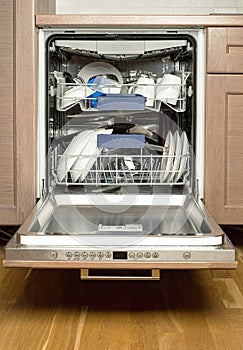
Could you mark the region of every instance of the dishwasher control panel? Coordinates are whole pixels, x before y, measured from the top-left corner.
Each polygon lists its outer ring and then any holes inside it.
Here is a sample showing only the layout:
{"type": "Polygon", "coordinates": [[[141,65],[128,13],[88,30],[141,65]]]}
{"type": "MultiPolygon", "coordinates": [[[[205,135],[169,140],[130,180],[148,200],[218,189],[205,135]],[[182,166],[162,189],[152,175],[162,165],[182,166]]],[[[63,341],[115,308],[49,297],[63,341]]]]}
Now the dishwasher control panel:
{"type": "Polygon", "coordinates": [[[73,251],[75,250],[59,251],[53,250],[49,252],[49,256],[50,260],[54,260],[77,261],[140,261],[155,260],[159,258],[160,254],[156,251],[146,251],[134,250],[130,251],[118,250],[114,251],[108,250],[96,250],[98,251],[90,250],[85,250],[79,251],[80,250],[73,251]]]}

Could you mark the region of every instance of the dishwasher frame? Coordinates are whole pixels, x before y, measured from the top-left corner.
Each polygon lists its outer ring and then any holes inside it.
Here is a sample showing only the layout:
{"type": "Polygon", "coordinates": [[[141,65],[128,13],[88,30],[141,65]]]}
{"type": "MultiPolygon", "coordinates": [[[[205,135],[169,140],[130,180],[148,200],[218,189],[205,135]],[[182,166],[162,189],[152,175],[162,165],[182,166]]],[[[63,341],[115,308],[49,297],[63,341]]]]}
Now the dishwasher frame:
{"type": "Polygon", "coordinates": [[[103,34],[120,34],[131,35],[133,34],[142,35],[150,33],[151,37],[153,34],[171,37],[171,34],[174,38],[178,35],[190,36],[195,41],[196,47],[196,60],[195,67],[196,77],[200,77],[200,79],[196,78],[196,112],[197,118],[194,133],[196,135],[193,146],[193,151],[196,155],[195,159],[195,173],[194,194],[203,201],[204,195],[204,178],[205,138],[205,107],[203,102],[205,99],[205,79],[201,78],[205,76],[205,29],[201,27],[192,28],[190,27],[179,28],[175,27],[169,28],[160,28],[148,27],[132,28],[126,27],[120,28],[112,27],[102,28],[104,27],[76,28],[69,27],[68,30],[65,28],[38,28],[38,119],[38,136],[37,159],[37,198],[41,198],[43,195],[47,195],[49,185],[48,183],[47,164],[46,160],[48,143],[46,129],[47,131],[47,119],[48,109],[47,105],[48,95],[46,77],[48,73],[47,60],[48,41],[54,36],[59,35],[93,35],[95,36],[103,34]]]}
{"type": "MultiPolygon", "coordinates": [[[[87,28],[83,29],[71,28],[67,30],[63,28],[49,28],[39,29],[39,62],[38,66],[39,74],[38,88],[39,92],[38,103],[38,176],[37,184],[40,201],[7,246],[5,252],[4,266],[11,267],[56,268],[68,268],[81,269],[81,275],[88,278],[87,271],[91,269],[116,269],[149,270],[156,271],[160,269],[182,269],[235,268],[237,264],[235,256],[236,251],[221,229],[210,215],[202,202],[204,195],[204,167],[205,121],[204,115],[205,85],[204,79],[200,79],[205,75],[204,66],[204,28],[140,28],[132,29],[132,33],[137,33],[141,36],[149,31],[153,34],[169,35],[181,34],[193,36],[197,44],[196,76],[197,106],[196,112],[197,118],[195,134],[195,182],[196,186],[193,190],[193,203],[207,219],[208,224],[212,230],[207,237],[222,238],[221,244],[211,245],[186,244],[182,246],[165,244],[158,249],[158,244],[151,244],[144,247],[140,245],[116,245],[111,248],[103,245],[83,245],[77,246],[69,244],[63,248],[57,244],[53,245],[45,244],[29,244],[21,243],[21,237],[43,236],[43,232],[31,232],[32,223],[37,219],[40,208],[54,195],[52,187],[49,194],[48,178],[46,161],[47,135],[47,121],[45,117],[46,96],[48,92],[46,86],[46,80],[43,73],[47,70],[46,58],[47,40],[53,35],[64,33],[66,35],[75,33],[80,34],[95,35],[105,33],[111,35],[115,33],[124,33],[131,35],[131,28],[113,28],[87,28]],[[91,255],[95,251],[95,258],[91,255]]],[[[154,271],[154,278],[159,277],[154,271]]],[[[186,235],[188,242],[191,237],[186,235]]]]}

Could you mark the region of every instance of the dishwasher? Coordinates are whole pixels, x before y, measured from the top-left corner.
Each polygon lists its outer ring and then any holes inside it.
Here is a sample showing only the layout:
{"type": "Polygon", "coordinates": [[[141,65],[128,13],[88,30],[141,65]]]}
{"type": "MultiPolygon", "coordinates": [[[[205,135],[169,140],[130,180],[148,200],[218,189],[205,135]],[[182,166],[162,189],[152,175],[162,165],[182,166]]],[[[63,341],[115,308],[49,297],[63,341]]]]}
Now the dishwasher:
{"type": "Polygon", "coordinates": [[[57,268],[80,269],[82,279],[117,277],[115,271],[127,271],[129,278],[159,279],[161,269],[235,268],[237,264],[235,248],[204,206],[204,144],[205,140],[204,93],[204,28],[95,28],[39,28],[38,79],[38,204],[5,248],[4,266],[10,267],[57,268]],[[136,273],[142,270],[142,275],[136,273]]]}

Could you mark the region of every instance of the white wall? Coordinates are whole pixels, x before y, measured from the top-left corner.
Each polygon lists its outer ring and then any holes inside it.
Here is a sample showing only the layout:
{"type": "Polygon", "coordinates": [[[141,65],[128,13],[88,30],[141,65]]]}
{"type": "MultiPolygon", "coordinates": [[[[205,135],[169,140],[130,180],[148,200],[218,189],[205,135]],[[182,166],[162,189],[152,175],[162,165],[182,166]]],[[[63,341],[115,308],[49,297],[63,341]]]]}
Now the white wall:
{"type": "Polygon", "coordinates": [[[221,13],[228,13],[232,14],[243,13],[243,0],[89,0],[91,1],[83,0],[56,0],[56,13],[59,14],[130,14],[198,14],[221,13]]]}

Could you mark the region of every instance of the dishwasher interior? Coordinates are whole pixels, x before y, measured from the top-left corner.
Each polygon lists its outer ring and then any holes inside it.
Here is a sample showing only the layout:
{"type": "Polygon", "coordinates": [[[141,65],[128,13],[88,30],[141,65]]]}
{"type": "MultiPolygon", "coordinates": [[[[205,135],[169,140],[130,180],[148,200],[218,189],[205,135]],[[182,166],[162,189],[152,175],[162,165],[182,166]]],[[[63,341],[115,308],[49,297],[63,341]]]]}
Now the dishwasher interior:
{"type": "Polygon", "coordinates": [[[235,251],[226,237],[202,204],[198,176],[198,163],[203,170],[204,165],[203,152],[199,152],[198,141],[204,139],[203,127],[198,127],[202,107],[200,83],[197,33],[193,35],[183,32],[171,30],[166,33],[124,30],[84,32],[68,30],[48,33],[43,50],[45,72],[44,89],[39,104],[44,116],[40,121],[39,144],[42,151],[39,161],[43,164],[40,178],[42,198],[37,206],[7,246],[5,261],[6,266],[86,267],[94,264],[122,263],[126,266],[142,266],[145,262],[164,269],[170,261],[176,269],[183,263],[189,267],[235,267],[235,251]]]}
{"type": "Polygon", "coordinates": [[[106,41],[103,36],[99,39],[86,41],[76,38],[70,41],[54,39],[50,42],[48,65],[49,78],[48,119],[49,138],[47,147],[50,151],[51,173],[48,178],[55,182],[47,184],[53,188],[64,183],[69,186],[77,186],[79,191],[89,192],[107,186],[115,191],[128,192],[133,191],[133,185],[140,191],[145,186],[144,191],[150,193],[151,187],[169,184],[184,184],[186,174],[189,188],[193,184],[193,162],[190,162],[190,147],[194,142],[193,130],[195,121],[195,43],[188,39],[173,38],[166,36],[166,40],[159,37],[149,36],[122,35],[108,36],[106,41]]]}

